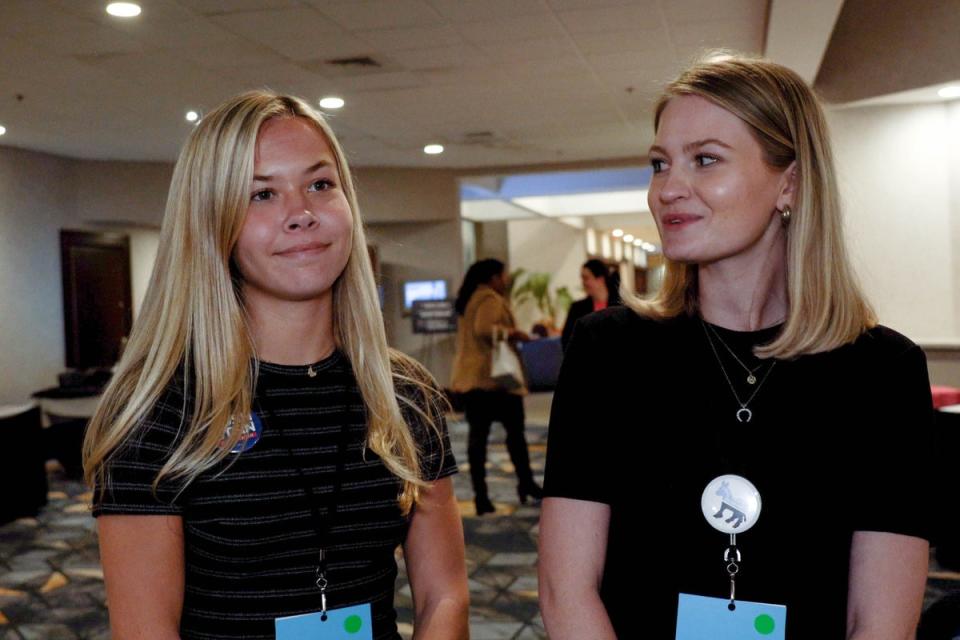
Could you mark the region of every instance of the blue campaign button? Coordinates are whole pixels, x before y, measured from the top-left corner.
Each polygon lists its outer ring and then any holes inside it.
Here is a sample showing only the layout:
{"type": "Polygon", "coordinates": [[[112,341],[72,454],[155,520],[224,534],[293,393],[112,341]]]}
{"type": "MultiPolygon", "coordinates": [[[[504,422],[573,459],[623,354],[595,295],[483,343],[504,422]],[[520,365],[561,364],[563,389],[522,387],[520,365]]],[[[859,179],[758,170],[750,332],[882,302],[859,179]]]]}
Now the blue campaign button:
{"type": "MultiPolygon", "coordinates": [[[[242,453],[249,450],[258,442],[262,435],[263,431],[263,427],[261,419],[255,412],[251,412],[248,420],[243,429],[243,432],[240,439],[232,449],[230,453],[242,453]]],[[[229,437],[233,424],[232,419],[226,430],[225,437],[229,437]]]]}

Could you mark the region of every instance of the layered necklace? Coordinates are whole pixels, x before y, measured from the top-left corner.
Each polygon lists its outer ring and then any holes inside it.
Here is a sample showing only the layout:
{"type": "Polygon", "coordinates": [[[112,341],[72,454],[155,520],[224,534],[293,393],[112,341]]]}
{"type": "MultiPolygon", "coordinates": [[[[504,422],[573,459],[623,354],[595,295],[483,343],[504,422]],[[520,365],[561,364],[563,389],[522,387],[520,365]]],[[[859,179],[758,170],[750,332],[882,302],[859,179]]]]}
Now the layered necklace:
{"type": "Polygon", "coordinates": [[[715,329],[701,318],[701,323],[708,342],[726,381],[739,407],[736,413],[737,420],[742,423],[751,421],[753,413],[749,406],[754,399],[776,365],[776,360],[771,360],[770,365],[758,380],[756,374],[766,363],[761,363],[752,369],[746,365],[726,343],[715,329]],[[720,343],[746,373],[746,383],[754,387],[753,391],[746,400],[742,401],[720,356],[713,338],[720,343]]]}

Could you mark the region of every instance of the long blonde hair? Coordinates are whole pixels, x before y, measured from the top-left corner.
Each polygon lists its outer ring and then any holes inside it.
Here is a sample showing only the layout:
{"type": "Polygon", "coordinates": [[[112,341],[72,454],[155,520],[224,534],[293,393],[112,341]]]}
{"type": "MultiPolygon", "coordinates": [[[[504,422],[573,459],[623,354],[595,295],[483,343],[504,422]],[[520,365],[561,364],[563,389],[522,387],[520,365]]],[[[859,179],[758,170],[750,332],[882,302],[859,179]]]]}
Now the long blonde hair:
{"type": "MultiPolygon", "coordinates": [[[[770,343],[755,349],[758,356],[785,359],[833,349],[851,342],[876,323],[876,317],[862,293],[850,266],[844,240],[838,189],[834,175],[834,165],[824,113],[814,93],[794,71],[770,61],[742,56],[726,55],[698,61],[667,86],[655,107],[654,128],[658,129],[662,112],[673,97],[696,94],[731,112],[747,124],[763,150],[768,164],[782,170],[796,161],[797,194],[787,232],[786,265],[789,308],[782,332],[770,343]]],[[[656,296],[647,301],[628,291],[621,291],[625,303],[641,315],[662,319],[698,313],[698,266],[666,260],[662,287],[656,296]]]]}
{"type": "Polygon", "coordinates": [[[243,434],[234,428],[224,442],[224,434],[230,419],[243,420],[250,412],[257,373],[255,348],[247,327],[235,269],[231,271],[231,255],[243,225],[254,168],[254,152],[259,129],[269,118],[298,117],[309,120],[326,139],[334,155],[341,182],[353,219],[352,247],[346,267],[333,286],[333,328],[336,343],[350,361],[367,410],[369,447],[404,484],[398,501],[405,514],[417,500],[421,486],[420,453],[401,412],[401,402],[437,431],[444,405],[434,381],[417,362],[387,347],[378,295],[350,171],[335,136],[323,118],[301,99],[257,90],[234,97],[204,117],[182,148],[171,182],[155,265],[146,297],[122,359],[88,429],[82,448],[86,481],[107,487],[110,456],[131,438],[181,368],[185,374],[184,395],[193,410],[181,426],[182,436],[155,480],[154,487],[164,478],[179,479],[184,486],[225,458],[243,434]]]}

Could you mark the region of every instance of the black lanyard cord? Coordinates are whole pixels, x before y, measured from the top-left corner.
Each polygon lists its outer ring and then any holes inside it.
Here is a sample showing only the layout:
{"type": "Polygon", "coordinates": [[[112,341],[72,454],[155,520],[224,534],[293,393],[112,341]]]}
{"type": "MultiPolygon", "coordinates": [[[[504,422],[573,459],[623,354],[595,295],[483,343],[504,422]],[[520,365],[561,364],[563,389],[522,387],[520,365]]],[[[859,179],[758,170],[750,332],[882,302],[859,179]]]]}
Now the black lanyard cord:
{"type": "MultiPolygon", "coordinates": [[[[323,611],[326,611],[326,598],[328,558],[327,552],[330,542],[331,525],[337,514],[342,488],[348,435],[346,426],[341,422],[337,435],[337,449],[336,472],[334,479],[332,495],[329,500],[326,519],[321,515],[316,495],[301,465],[294,454],[291,444],[279,419],[274,424],[283,443],[291,464],[296,471],[311,512],[313,526],[317,537],[318,549],[318,557],[316,569],[316,585],[321,590],[323,611]]],[[[266,418],[263,408],[257,403],[262,420],[266,418]]]]}

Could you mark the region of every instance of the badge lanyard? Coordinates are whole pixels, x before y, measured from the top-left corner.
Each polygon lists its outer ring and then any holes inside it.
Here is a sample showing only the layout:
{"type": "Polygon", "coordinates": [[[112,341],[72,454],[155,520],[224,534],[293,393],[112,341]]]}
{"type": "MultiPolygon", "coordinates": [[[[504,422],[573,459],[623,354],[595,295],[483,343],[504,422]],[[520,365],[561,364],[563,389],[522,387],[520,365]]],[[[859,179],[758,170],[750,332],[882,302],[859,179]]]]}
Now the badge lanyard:
{"type": "Polygon", "coordinates": [[[739,573],[742,557],[736,541],[737,533],[743,533],[753,527],[759,517],[762,505],[760,495],[755,486],[748,479],[735,475],[726,475],[716,478],[707,485],[701,497],[701,506],[704,517],[711,526],[721,532],[729,535],[729,543],[724,552],[723,558],[730,585],[729,608],[732,612],[736,607],[736,580],[739,573]]]}
{"type": "Polygon", "coordinates": [[[310,506],[312,521],[318,541],[318,553],[315,571],[315,583],[321,594],[321,621],[327,621],[327,589],[329,585],[327,574],[328,567],[327,550],[332,521],[336,516],[341,494],[347,438],[347,428],[341,423],[337,435],[337,455],[336,472],[332,494],[328,504],[327,518],[321,516],[314,492],[294,454],[282,425],[277,421],[276,426],[285,448],[289,459],[296,471],[301,483],[301,487],[310,506]]]}

